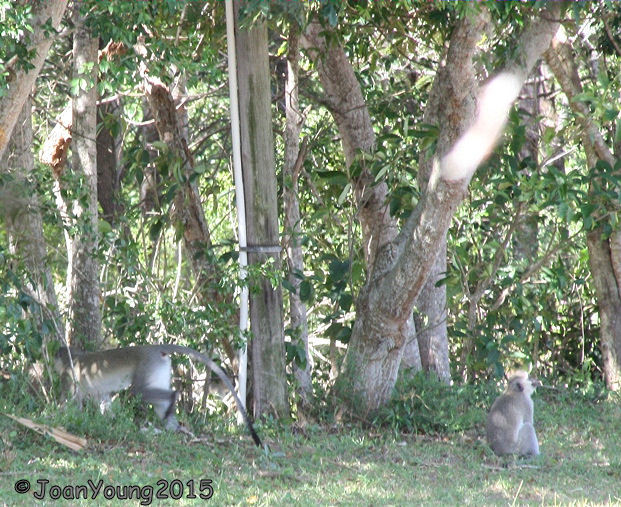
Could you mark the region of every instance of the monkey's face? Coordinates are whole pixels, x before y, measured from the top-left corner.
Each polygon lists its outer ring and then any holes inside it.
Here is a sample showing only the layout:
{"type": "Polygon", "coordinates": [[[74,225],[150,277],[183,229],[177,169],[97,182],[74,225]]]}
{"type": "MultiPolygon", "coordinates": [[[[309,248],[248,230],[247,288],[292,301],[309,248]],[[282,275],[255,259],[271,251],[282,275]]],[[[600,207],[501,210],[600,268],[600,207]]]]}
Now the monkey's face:
{"type": "Polygon", "coordinates": [[[535,392],[536,387],[542,385],[538,380],[533,378],[529,378],[527,374],[524,373],[515,375],[509,379],[509,389],[515,392],[523,393],[525,395],[529,397],[535,392]]]}

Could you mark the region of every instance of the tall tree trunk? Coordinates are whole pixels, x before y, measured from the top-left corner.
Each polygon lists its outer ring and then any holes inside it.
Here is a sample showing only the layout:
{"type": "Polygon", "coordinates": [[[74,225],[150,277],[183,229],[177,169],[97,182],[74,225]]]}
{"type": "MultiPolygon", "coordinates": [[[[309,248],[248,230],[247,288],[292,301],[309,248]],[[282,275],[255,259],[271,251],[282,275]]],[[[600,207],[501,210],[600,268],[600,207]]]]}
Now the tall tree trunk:
{"type": "MultiPolygon", "coordinates": [[[[274,162],[267,29],[265,22],[256,20],[249,29],[241,29],[236,22],[239,106],[241,121],[241,150],[246,212],[248,252],[250,265],[259,265],[273,258],[277,266],[280,261],[276,178],[274,162]]],[[[281,418],[289,416],[286,380],[281,285],[274,287],[269,279],[263,277],[258,283],[258,290],[250,290],[250,317],[252,336],[251,357],[255,415],[272,414],[281,418]]],[[[235,12],[239,12],[240,2],[235,2],[235,12]]]]}
{"type": "MultiPolygon", "coordinates": [[[[140,207],[144,218],[152,211],[160,211],[161,203],[160,178],[154,165],[151,161],[143,170],[143,179],[140,185],[140,207]]],[[[144,146],[149,152],[150,160],[153,161],[157,155],[156,150],[152,148],[153,143],[159,138],[157,129],[153,123],[146,123],[150,120],[153,120],[153,115],[146,95],[142,102],[143,117],[145,125],[141,127],[140,132],[141,139],[144,146]]]]}
{"type": "MultiPolygon", "coordinates": [[[[329,44],[325,36],[330,30],[317,22],[311,22],[303,35],[301,42],[309,52],[317,71],[324,90],[327,106],[334,119],[340,133],[347,167],[354,163],[357,151],[372,153],[375,147],[375,136],[368,109],[365,103],[359,82],[342,46],[338,45],[332,37],[329,44]]],[[[387,198],[388,188],[385,182],[376,183],[373,174],[363,166],[360,176],[354,182],[354,190],[363,237],[363,244],[367,269],[371,271],[377,256],[377,252],[395,239],[398,233],[398,222],[391,216],[387,198]]]]}
{"type": "MultiPolygon", "coordinates": [[[[600,347],[602,354],[604,376],[607,387],[612,390],[621,390],[621,231],[615,230],[607,238],[604,232],[606,217],[602,213],[595,228],[587,233],[587,245],[589,252],[589,260],[598,303],[600,322],[600,347]]],[[[567,97],[571,108],[575,115],[577,123],[582,127],[582,143],[585,150],[588,168],[593,170],[600,159],[614,168],[615,159],[589,109],[588,105],[576,98],[583,91],[571,46],[563,40],[565,35],[560,33],[560,37],[556,38],[551,49],[546,54],[546,60],[567,97]]],[[[593,201],[601,199],[601,196],[595,196],[593,185],[590,191],[590,196],[593,201]]],[[[605,206],[618,207],[618,202],[607,202],[605,206]]]]}
{"type": "Polygon", "coordinates": [[[289,32],[287,63],[287,74],[285,86],[285,97],[286,113],[284,171],[285,182],[283,186],[285,244],[287,251],[288,282],[294,291],[289,293],[290,326],[292,330],[291,340],[293,345],[304,351],[305,363],[302,367],[294,361],[293,370],[302,407],[309,405],[312,397],[311,366],[311,358],[309,354],[308,335],[307,310],[299,295],[301,280],[300,274],[304,272],[303,252],[301,244],[300,210],[298,196],[299,188],[298,181],[305,154],[305,146],[300,151],[300,133],[304,120],[303,113],[299,110],[298,89],[299,63],[299,27],[292,25],[289,32]]]}
{"type": "Polygon", "coordinates": [[[53,40],[52,32],[42,27],[50,20],[53,28],[57,29],[67,5],[67,0],[37,0],[29,2],[32,6],[32,17],[30,23],[31,30],[24,31],[25,43],[28,53],[34,51],[34,57],[29,63],[33,66],[25,71],[26,66],[19,65],[17,54],[5,64],[9,73],[8,80],[8,86],[0,98],[0,160],[3,155],[18,117],[40,71],[53,40]]]}
{"type": "Polygon", "coordinates": [[[602,239],[603,227],[598,227],[587,234],[587,245],[589,253],[589,260],[598,303],[600,322],[600,348],[602,355],[603,369],[605,382],[608,389],[618,391],[621,387],[621,288],[619,283],[621,272],[615,269],[621,260],[619,244],[620,235],[617,231],[608,239],[602,239]]]}
{"type": "MultiPolygon", "coordinates": [[[[529,165],[523,167],[521,173],[529,177],[533,177],[533,168],[538,167],[538,155],[540,139],[541,110],[540,103],[541,99],[540,94],[543,78],[541,64],[537,66],[530,79],[523,88],[518,106],[525,125],[525,136],[524,143],[519,152],[519,158],[523,165],[530,161],[529,165]]],[[[526,212],[518,221],[513,243],[513,247],[516,259],[527,264],[533,263],[537,258],[539,244],[538,237],[538,226],[539,218],[535,212],[526,212]]]]}
{"type": "Polygon", "coordinates": [[[101,328],[99,270],[97,258],[98,225],[97,188],[97,156],[96,137],[97,115],[97,97],[98,39],[92,36],[85,22],[84,15],[79,12],[83,2],[75,2],[72,15],[75,28],[73,46],[74,68],[74,79],[84,81],[73,101],[72,124],[73,143],[72,148],[72,167],[75,175],[83,181],[83,185],[79,185],[72,206],[77,222],[74,234],[71,239],[71,248],[67,278],[69,287],[69,314],[67,332],[68,342],[74,346],[83,346],[92,349],[101,347],[101,328]]]}
{"type": "MultiPolygon", "coordinates": [[[[444,156],[473,121],[476,103],[477,84],[473,59],[477,51],[477,46],[484,28],[488,21],[487,11],[482,10],[476,15],[468,16],[458,21],[452,33],[445,64],[436,74],[425,111],[424,123],[438,125],[439,134],[435,156],[430,158],[424,151],[419,158],[418,182],[422,192],[425,190],[432,172],[433,163],[444,156]]],[[[450,381],[450,366],[448,344],[446,294],[446,285],[437,283],[446,277],[447,266],[446,236],[437,247],[437,255],[433,267],[417,301],[416,306],[421,322],[418,328],[418,344],[422,365],[425,370],[435,372],[438,377],[446,383],[450,381]]]]}
{"type": "MultiPolygon", "coordinates": [[[[375,135],[359,82],[342,46],[336,44],[333,37],[329,45],[324,34],[330,30],[316,22],[311,22],[303,35],[301,42],[308,51],[315,65],[324,90],[328,108],[339,130],[343,147],[347,167],[354,163],[358,150],[364,153],[372,153],[375,145],[375,135]]],[[[388,188],[385,182],[376,183],[370,171],[363,167],[359,176],[354,182],[354,195],[358,209],[357,213],[361,225],[368,279],[376,271],[382,272],[385,266],[381,263],[377,264],[378,252],[383,252],[381,258],[383,263],[391,263],[397,254],[393,247],[393,243],[398,233],[398,222],[391,216],[388,201],[388,188]]],[[[415,326],[411,315],[406,325],[400,327],[401,341],[408,343],[407,366],[417,371],[421,366],[415,326]]]]}
{"type": "MultiPolygon", "coordinates": [[[[490,81],[479,96],[478,113],[473,123],[451,148],[434,165],[425,190],[416,208],[389,249],[381,249],[375,262],[375,269],[357,301],[356,320],[341,373],[335,387],[337,396],[360,415],[376,409],[388,401],[394,386],[404,346],[404,328],[433,265],[438,246],[445,236],[456,207],[464,197],[472,175],[480,163],[490,152],[502,132],[509,110],[529,72],[542,52],[546,50],[559,25],[560,4],[552,1],[541,12],[541,19],[527,24],[515,48],[516,59],[506,66],[507,72],[490,81]]],[[[474,91],[470,90],[462,90],[464,98],[474,91]]],[[[456,81],[457,86],[468,86],[467,82],[456,81]]]]}
{"type": "Polygon", "coordinates": [[[112,117],[116,121],[120,121],[121,108],[120,99],[115,100],[98,106],[98,120],[100,124],[97,135],[97,168],[98,172],[97,185],[97,196],[103,212],[102,218],[113,225],[117,219],[117,214],[121,211],[119,207],[120,176],[121,142],[121,137],[113,132],[109,125],[112,117]]]}
{"type": "Polygon", "coordinates": [[[17,121],[7,150],[0,166],[0,171],[10,174],[12,179],[9,185],[2,190],[3,195],[0,201],[0,208],[4,216],[9,240],[10,251],[23,261],[28,271],[30,282],[25,287],[39,307],[30,307],[39,333],[44,339],[50,333],[60,342],[64,336],[64,326],[60,315],[51,271],[47,262],[47,250],[44,235],[39,200],[31,178],[34,167],[33,140],[31,118],[31,102],[27,100],[17,121]],[[52,326],[45,325],[51,321],[52,326]]]}

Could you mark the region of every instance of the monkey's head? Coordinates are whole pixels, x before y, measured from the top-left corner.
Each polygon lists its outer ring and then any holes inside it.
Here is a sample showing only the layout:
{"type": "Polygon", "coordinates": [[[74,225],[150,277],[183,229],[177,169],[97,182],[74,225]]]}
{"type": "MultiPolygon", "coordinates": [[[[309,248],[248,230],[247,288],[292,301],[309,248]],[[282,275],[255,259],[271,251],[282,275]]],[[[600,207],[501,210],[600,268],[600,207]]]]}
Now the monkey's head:
{"type": "Polygon", "coordinates": [[[539,381],[533,378],[529,378],[528,373],[524,371],[515,372],[510,378],[509,377],[507,390],[511,392],[522,393],[526,396],[530,397],[534,392],[537,386],[542,385],[539,381]]]}
{"type": "Polygon", "coordinates": [[[76,358],[80,355],[80,351],[72,347],[68,350],[67,347],[60,347],[57,352],[54,359],[54,367],[57,373],[61,373],[70,366],[69,355],[70,351],[72,358],[76,358]]]}

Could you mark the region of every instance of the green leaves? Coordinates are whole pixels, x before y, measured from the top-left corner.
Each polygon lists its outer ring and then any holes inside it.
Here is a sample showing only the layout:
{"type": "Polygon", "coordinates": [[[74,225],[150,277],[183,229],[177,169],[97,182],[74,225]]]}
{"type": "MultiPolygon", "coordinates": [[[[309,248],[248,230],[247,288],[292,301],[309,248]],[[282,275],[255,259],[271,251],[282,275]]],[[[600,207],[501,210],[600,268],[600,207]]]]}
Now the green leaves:
{"type": "Polygon", "coordinates": [[[392,401],[385,407],[379,410],[372,422],[373,426],[389,427],[398,433],[407,432],[431,435],[466,431],[484,425],[486,411],[491,403],[495,390],[493,385],[486,383],[480,383],[476,385],[458,385],[450,386],[438,380],[436,376],[420,372],[411,376],[405,375],[397,384],[392,401]]]}
{"type": "Polygon", "coordinates": [[[81,90],[82,91],[83,91],[87,89],[88,83],[87,79],[83,78],[75,78],[71,80],[70,85],[71,95],[73,96],[77,96],[81,90]]]}
{"type": "Polygon", "coordinates": [[[317,170],[316,173],[318,177],[325,181],[327,184],[342,187],[344,187],[349,184],[349,179],[348,181],[347,175],[342,172],[338,171],[327,171],[317,170]]]}

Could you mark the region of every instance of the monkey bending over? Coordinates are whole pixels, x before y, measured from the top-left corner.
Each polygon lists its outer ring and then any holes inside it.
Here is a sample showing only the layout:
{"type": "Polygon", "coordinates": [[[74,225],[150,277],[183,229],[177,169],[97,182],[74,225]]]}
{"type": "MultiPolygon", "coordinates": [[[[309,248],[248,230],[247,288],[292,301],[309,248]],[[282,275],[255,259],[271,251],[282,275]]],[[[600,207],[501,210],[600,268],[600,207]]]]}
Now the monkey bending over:
{"type": "MultiPolygon", "coordinates": [[[[248,417],[247,413],[230,380],[223,371],[213,360],[201,353],[185,346],[171,344],[135,346],[89,353],[70,352],[78,385],[78,392],[104,403],[108,402],[113,393],[129,388],[132,393],[141,395],[143,400],[152,404],[158,417],[164,421],[167,429],[175,430],[180,428],[175,416],[175,407],[177,392],[171,389],[171,353],[185,354],[205,364],[217,375],[230,391],[256,445],[262,447],[261,441],[248,417]]],[[[55,369],[62,375],[71,375],[71,367],[67,348],[63,347],[58,352],[55,363],[55,369]]]]}
{"type": "Polygon", "coordinates": [[[526,372],[521,371],[513,375],[509,380],[505,392],[495,400],[487,417],[486,430],[487,440],[494,453],[498,455],[517,454],[522,456],[533,455],[539,455],[539,446],[533,423],[533,403],[531,396],[539,382],[529,378],[526,372]]]}

